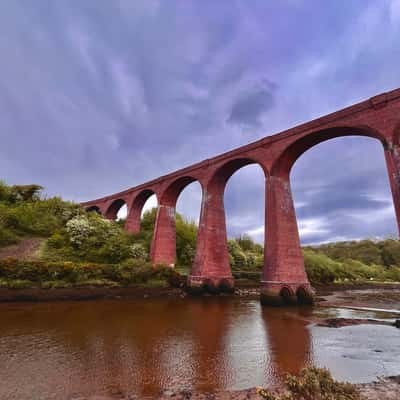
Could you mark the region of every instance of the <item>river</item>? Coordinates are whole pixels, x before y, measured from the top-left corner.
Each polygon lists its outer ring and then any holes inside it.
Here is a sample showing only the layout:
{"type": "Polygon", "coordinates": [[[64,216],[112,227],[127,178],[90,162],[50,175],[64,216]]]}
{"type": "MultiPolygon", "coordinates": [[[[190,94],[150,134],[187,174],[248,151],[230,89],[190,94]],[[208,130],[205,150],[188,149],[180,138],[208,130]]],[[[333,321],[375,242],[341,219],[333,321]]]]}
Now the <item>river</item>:
{"type": "Polygon", "coordinates": [[[164,389],[187,389],[200,392],[209,392],[221,389],[241,389],[256,386],[278,385],[287,372],[296,373],[303,367],[311,364],[328,367],[336,378],[357,382],[369,382],[378,376],[400,374],[400,330],[389,326],[364,325],[335,328],[320,327],[308,321],[315,317],[337,317],[390,318],[394,316],[368,311],[314,308],[269,308],[260,306],[258,300],[236,298],[169,298],[122,300],[102,300],[78,302],[25,303],[0,303],[0,400],[69,399],[73,396],[135,394],[143,398],[150,398],[164,389]]]}

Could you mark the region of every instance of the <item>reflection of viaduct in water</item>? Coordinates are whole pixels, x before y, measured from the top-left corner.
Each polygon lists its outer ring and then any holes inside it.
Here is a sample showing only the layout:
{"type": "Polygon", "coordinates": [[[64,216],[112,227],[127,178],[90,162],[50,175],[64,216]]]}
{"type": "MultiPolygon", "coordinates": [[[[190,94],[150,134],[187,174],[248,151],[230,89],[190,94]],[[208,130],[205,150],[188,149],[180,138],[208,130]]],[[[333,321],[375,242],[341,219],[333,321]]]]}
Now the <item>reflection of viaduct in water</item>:
{"type": "Polygon", "coordinates": [[[312,363],[313,358],[311,336],[308,328],[307,315],[311,311],[308,309],[300,309],[295,313],[292,311],[284,312],[280,309],[263,308],[261,312],[268,341],[271,360],[271,365],[274,370],[274,374],[279,378],[284,377],[286,373],[291,373],[296,374],[305,366],[312,363]],[[305,313],[304,320],[299,318],[299,314],[305,313]]]}
{"type": "Polygon", "coordinates": [[[261,308],[253,303],[234,301],[230,298],[196,298],[189,301],[173,299],[85,302],[79,304],[61,303],[52,305],[38,304],[27,314],[27,318],[18,314],[0,327],[0,337],[15,336],[15,332],[24,340],[13,352],[13,362],[5,358],[6,367],[20,371],[14,375],[16,380],[20,379],[22,373],[26,373],[26,379],[14,385],[24,386],[28,392],[33,385],[29,377],[46,376],[43,386],[45,392],[54,393],[54,387],[67,393],[77,392],[84,396],[96,393],[108,394],[118,391],[153,397],[165,388],[182,389],[190,388],[199,392],[212,392],[239,384],[245,387],[269,383],[289,372],[298,372],[311,358],[310,339],[307,323],[298,319],[300,312],[308,313],[307,309],[297,311],[261,308]],[[42,337],[39,347],[32,348],[32,338],[42,337]],[[29,372],[34,367],[35,375],[29,372]]]}
{"type": "Polygon", "coordinates": [[[188,282],[190,286],[201,286],[205,284],[217,286],[233,285],[228,255],[224,206],[224,190],[227,182],[234,172],[248,164],[259,164],[265,173],[266,210],[265,233],[268,243],[266,249],[262,282],[263,301],[278,301],[282,293],[287,298],[296,298],[309,302],[312,291],[305,272],[289,178],[291,168],[299,157],[310,148],[324,141],[338,137],[354,135],[371,137],[380,141],[384,150],[398,224],[400,224],[400,88],[377,96],[342,110],[239,148],[116,194],[83,203],[87,210],[95,210],[111,219],[115,219],[119,208],[126,203],[128,210],[126,228],[132,232],[139,232],[141,211],[147,198],[155,193],[159,205],[151,249],[152,263],[174,264],[176,251],[175,210],[178,197],[185,187],[196,180],[202,186],[202,203],[195,260],[188,282]]]}

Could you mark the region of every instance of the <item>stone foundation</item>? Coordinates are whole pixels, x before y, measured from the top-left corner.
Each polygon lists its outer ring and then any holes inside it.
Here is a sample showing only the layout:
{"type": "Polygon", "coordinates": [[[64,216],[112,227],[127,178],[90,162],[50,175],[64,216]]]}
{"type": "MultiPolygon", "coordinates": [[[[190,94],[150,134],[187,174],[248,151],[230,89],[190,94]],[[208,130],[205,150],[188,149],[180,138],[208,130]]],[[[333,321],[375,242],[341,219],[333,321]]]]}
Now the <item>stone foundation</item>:
{"type": "Polygon", "coordinates": [[[260,300],[262,305],[273,306],[307,305],[312,305],[314,302],[314,297],[315,293],[309,282],[299,283],[272,282],[262,281],[261,283],[260,300]]]}
{"type": "Polygon", "coordinates": [[[189,292],[194,293],[201,293],[205,292],[214,293],[218,293],[222,292],[233,293],[234,291],[234,278],[231,276],[214,277],[194,276],[190,275],[188,278],[187,284],[189,292]]]}

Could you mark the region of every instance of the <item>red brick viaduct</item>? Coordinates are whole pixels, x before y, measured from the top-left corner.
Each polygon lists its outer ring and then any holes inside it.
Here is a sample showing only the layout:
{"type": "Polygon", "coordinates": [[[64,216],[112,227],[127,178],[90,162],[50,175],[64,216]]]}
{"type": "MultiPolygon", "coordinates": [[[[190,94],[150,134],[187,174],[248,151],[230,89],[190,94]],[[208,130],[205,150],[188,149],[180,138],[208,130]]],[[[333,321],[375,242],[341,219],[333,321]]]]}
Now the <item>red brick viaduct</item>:
{"type": "Polygon", "coordinates": [[[261,283],[262,300],[266,303],[280,302],[284,300],[311,301],[313,292],[305,272],[290,184],[290,171],[297,159],[310,148],[324,141],[337,137],[354,135],[375,138],[381,142],[385,156],[398,225],[400,230],[400,88],[390,92],[381,94],[360,103],[282,132],[265,138],[121,192],[83,203],[85,209],[98,211],[107,218],[116,219],[118,210],[126,203],[128,211],[125,228],[130,232],[139,232],[141,211],[147,199],[155,193],[158,201],[158,209],[151,249],[151,259],[154,264],[174,264],[176,255],[175,209],[179,195],[186,186],[195,181],[199,182],[202,188],[202,201],[196,253],[188,283],[192,288],[207,285],[217,287],[233,287],[234,283],[228,258],[227,237],[224,206],[224,191],[228,180],[238,169],[250,164],[259,164],[264,171],[266,204],[265,221],[265,235],[266,241],[264,266],[261,283]]]}

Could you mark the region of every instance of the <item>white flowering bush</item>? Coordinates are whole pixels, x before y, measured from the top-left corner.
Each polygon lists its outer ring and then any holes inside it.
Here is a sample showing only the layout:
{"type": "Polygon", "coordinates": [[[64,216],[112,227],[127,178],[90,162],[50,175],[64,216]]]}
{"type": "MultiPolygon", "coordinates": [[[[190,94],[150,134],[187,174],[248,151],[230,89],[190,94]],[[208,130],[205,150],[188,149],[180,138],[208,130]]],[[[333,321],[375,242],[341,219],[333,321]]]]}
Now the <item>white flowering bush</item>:
{"type": "Polygon", "coordinates": [[[145,261],[147,257],[146,251],[142,244],[134,243],[135,239],[130,235],[117,223],[104,218],[96,213],[87,213],[73,217],[67,222],[64,229],[59,230],[52,235],[47,242],[49,254],[55,258],[60,257],[63,259],[79,262],[84,261],[98,263],[119,263],[125,260],[135,258],[145,261]]]}
{"type": "Polygon", "coordinates": [[[66,231],[69,237],[71,243],[76,246],[81,246],[89,236],[93,229],[87,217],[85,216],[77,216],[68,221],[66,225],[66,231]]]}
{"type": "Polygon", "coordinates": [[[142,244],[140,243],[135,243],[130,246],[130,254],[132,258],[140,260],[146,260],[148,255],[146,250],[142,244]]]}

